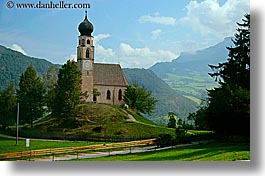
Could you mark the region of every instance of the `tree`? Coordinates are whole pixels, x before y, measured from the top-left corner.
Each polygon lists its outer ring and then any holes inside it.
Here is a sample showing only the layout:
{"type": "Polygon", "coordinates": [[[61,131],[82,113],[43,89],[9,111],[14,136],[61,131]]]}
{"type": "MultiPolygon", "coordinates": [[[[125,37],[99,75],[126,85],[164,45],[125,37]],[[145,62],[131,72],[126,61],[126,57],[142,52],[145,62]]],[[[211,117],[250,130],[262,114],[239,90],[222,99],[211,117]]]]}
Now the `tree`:
{"type": "Polygon", "coordinates": [[[168,126],[170,128],[176,128],[176,123],[175,114],[173,112],[169,112],[168,115],[169,119],[168,126]]]}
{"type": "Polygon", "coordinates": [[[59,68],[54,65],[51,65],[46,74],[43,76],[43,80],[45,91],[46,104],[47,104],[49,110],[51,111],[52,109],[52,105],[55,98],[55,88],[58,78],[59,68]]]}
{"type": "Polygon", "coordinates": [[[133,84],[133,85],[128,86],[125,92],[124,99],[125,103],[131,108],[135,110],[144,114],[151,114],[155,108],[155,105],[157,101],[156,99],[152,97],[152,92],[145,89],[147,88],[143,87],[139,88],[137,84],[133,84]]]}
{"type": "Polygon", "coordinates": [[[57,66],[53,65],[51,65],[47,72],[43,77],[43,82],[45,89],[46,94],[49,94],[47,93],[54,89],[58,79],[59,68],[57,66]]]}
{"type": "Polygon", "coordinates": [[[20,104],[20,120],[24,123],[30,123],[32,129],[33,127],[33,121],[43,116],[44,110],[43,106],[45,105],[44,93],[45,93],[44,87],[42,82],[41,81],[40,77],[38,77],[36,71],[32,65],[26,69],[26,71],[20,76],[19,89],[18,91],[17,89],[17,97],[18,101],[20,104]]]}
{"type": "Polygon", "coordinates": [[[235,39],[233,39],[234,47],[228,47],[229,53],[227,62],[221,63],[217,66],[210,65],[210,66],[214,72],[209,74],[211,76],[220,84],[220,87],[208,91],[208,107],[204,110],[205,115],[205,119],[209,127],[214,130],[219,134],[224,135],[231,135],[236,134],[249,136],[250,132],[250,15],[246,14],[242,24],[238,23],[239,27],[235,35],[235,39]]]}
{"type": "Polygon", "coordinates": [[[0,124],[1,124],[3,129],[5,129],[10,125],[11,125],[15,122],[16,116],[16,103],[15,90],[14,83],[11,83],[7,88],[0,93],[0,124]]]}
{"type": "Polygon", "coordinates": [[[57,83],[55,87],[54,94],[55,97],[51,107],[52,107],[52,111],[54,115],[60,118],[67,118],[73,115],[74,115],[76,105],[81,104],[83,95],[81,89],[82,80],[81,77],[81,72],[78,68],[75,62],[73,61],[68,60],[66,64],[65,63],[59,71],[57,83]]]}

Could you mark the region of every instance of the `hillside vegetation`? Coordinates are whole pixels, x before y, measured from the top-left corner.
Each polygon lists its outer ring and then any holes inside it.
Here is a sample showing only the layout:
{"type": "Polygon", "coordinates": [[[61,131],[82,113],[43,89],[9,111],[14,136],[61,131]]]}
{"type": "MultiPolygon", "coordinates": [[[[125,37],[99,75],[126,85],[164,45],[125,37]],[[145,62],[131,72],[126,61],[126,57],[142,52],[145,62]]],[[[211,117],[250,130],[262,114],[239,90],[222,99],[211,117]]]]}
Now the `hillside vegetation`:
{"type": "Polygon", "coordinates": [[[167,122],[163,117],[168,115],[169,112],[174,112],[176,116],[180,118],[184,118],[188,116],[188,114],[195,111],[197,107],[197,104],[193,101],[183,96],[176,91],[171,88],[166,82],[157,77],[155,73],[153,71],[146,69],[124,69],[124,72],[129,83],[130,84],[132,84],[136,83],[140,86],[144,86],[147,90],[151,90],[153,95],[158,101],[156,104],[156,108],[151,116],[145,116],[148,118],[157,123],[162,124],[166,124],[167,122]]]}
{"type": "Polygon", "coordinates": [[[8,86],[14,81],[15,87],[18,87],[19,79],[20,75],[25,71],[28,66],[33,65],[39,75],[44,75],[52,64],[52,63],[47,61],[47,60],[35,58],[27,56],[24,55],[19,52],[15,51],[12,50],[0,45],[0,91],[4,89],[8,86]]]}
{"type": "Polygon", "coordinates": [[[34,124],[34,128],[30,130],[29,126],[25,127],[21,130],[21,136],[35,137],[57,139],[84,140],[94,139],[97,140],[101,139],[124,140],[142,139],[156,137],[160,134],[174,134],[174,130],[161,126],[156,125],[147,119],[139,115],[136,115],[133,111],[129,110],[125,110],[119,107],[103,104],[83,104],[78,106],[76,110],[78,115],[75,117],[64,119],[59,119],[55,117],[50,116],[41,121],[34,124]],[[129,118],[129,114],[133,116],[136,121],[129,118]]]}

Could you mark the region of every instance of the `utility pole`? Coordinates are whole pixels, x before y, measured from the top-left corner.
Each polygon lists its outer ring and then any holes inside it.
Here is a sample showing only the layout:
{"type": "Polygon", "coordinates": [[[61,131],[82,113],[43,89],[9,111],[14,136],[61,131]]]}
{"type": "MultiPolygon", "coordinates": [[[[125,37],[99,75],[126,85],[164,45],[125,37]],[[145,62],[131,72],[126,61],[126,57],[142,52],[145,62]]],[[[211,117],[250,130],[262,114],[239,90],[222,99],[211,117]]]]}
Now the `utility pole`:
{"type": "Polygon", "coordinates": [[[18,145],[18,134],[19,120],[19,102],[17,105],[17,121],[16,126],[17,130],[16,139],[16,145],[18,145]]]}

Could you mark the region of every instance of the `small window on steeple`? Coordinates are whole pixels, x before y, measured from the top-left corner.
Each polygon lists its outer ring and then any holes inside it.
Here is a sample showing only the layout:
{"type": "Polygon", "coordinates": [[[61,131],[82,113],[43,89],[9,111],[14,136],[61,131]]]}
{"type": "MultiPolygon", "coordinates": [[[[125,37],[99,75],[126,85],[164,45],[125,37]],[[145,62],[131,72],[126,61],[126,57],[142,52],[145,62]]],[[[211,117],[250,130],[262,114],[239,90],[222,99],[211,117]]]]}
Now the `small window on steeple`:
{"type": "Polygon", "coordinates": [[[85,40],[83,38],[81,44],[83,47],[85,44],[85,40]]]}
{"type": "Polygon", "coordinates": [[[88,38],[87,43],[88,44],[90,44],[90,40],[88,38]]]}
{"type": "Polygon", "coordinates": [[[89,58],[89,49],[87,49],[86,52],[86,58],[89,58]]]}

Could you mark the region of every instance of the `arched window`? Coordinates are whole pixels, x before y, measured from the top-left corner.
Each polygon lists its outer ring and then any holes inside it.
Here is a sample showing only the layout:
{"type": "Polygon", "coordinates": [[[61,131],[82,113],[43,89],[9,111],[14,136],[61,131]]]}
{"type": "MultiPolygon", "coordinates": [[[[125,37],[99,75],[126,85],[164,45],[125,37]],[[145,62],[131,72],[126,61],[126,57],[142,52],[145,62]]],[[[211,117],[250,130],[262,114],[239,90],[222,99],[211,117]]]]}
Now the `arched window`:
{"type": "Polygon", "coordinates": [[[81,45],[81,41],[79,39],[79,45],[81,45]]]}
{"type": "Polygon", "coordinates": [[[88,44],[90,44],[90,40],[88,38],[87,43],[88,44]]]}
{"type": "Polygon", "coordinates": [[[97,97],[95,96],[93,96],[93,102],[96,103],[97,101],[97,97]]]}
{"type": "Polygon", "coordinates": [[[111,94],[110,90],[107,90],[107,95],[106,99],[110,100],[111,98],[111,94]]]}
{"type": "Polygon", "coordinates": [[[81,45],[84,46],[85,44],[85,39],[82,39],[81,45]]]}
{"type": "Polygon", "coordinates": [[[118,100],[122,100],[122,90],[120,89],[118,93],[118,100]]]}
{"type": "Polygon", "coordinates": [[[87,49],[86,52],[86,58],[89,58],[89,49],[87,49]]]}

